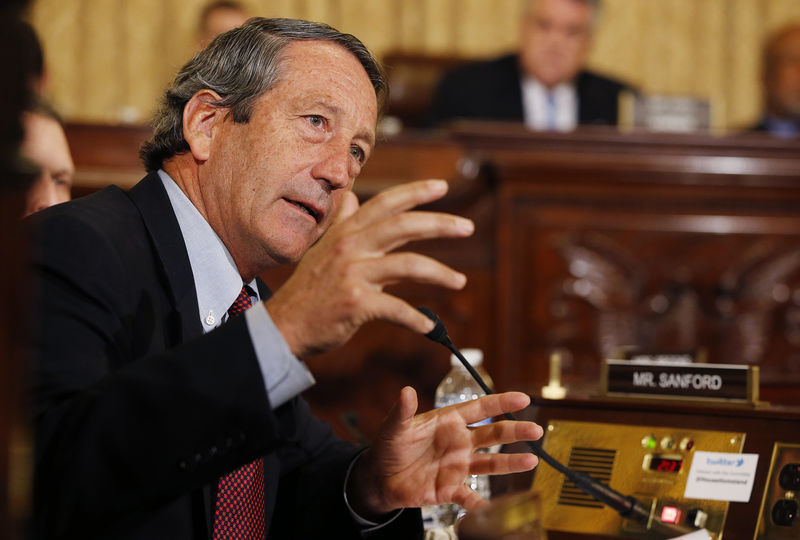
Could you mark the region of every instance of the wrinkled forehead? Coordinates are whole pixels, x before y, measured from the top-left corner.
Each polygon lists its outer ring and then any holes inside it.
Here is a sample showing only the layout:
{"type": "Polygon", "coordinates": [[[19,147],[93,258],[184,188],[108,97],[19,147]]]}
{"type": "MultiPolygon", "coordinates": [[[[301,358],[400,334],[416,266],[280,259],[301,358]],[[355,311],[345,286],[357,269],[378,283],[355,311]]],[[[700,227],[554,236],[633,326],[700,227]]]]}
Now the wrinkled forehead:
{"type": "Polygon", "coordinates": [[[348,72],[357,77],[364,77],[371,90],[376,101],[379,114],[386,89],[385,81],[382,80],[383,75],[377,63],[373,69],[379,71],[376,76],[382,79],[373,83],[372,76],[360,58],[352,51],[348,49],[343,45],[334,41],[323,39],[300,39],[291,41],[283,46],[278,56],[277,67],[278,81],[280,80],[284,72],[290,65],[303,62],[307,56],[318,56],[327,53],[334,57],[338,58],[343,72],[348,72]]]}
{"type": "Polygon", "coordinates": [[[291,42],[283,49],[279,63],[279,74],[275,87],[282,86],[284,91],[289,91],[299,99],[306,101],[316,101],[328,99],[330,107],[359,117],[361,121],[374,126],[377,120],[378,98],[376,90],[363,66],[357,57],[344,47],[334,42],[318,40],[306,40],[291,42]]]}

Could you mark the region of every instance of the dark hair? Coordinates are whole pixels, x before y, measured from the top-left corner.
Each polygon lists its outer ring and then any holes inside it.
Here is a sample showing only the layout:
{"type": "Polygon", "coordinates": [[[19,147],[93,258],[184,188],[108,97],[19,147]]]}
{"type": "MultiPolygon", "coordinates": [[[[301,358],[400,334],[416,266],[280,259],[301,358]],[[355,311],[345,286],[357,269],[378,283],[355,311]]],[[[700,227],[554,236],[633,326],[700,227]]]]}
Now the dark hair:
{"type": "Polygon", "coordinates": [[[20,26],[19,47],[22,52],[22,57],[26,71],[29,77],[37,79],[41,79],[44,74],[44,56],[42,47],[35,30],[29,23],[23,20],[19,22],[20,26]]]}
{"type": "Polygon", "coordinates": [[[182,117],[185,105],[199,90],[210,89],[222,96],[214,105],[229,108],[234,122],[248,123],[255,101],[279,79],[283,49],[292,41],[319,40],[337,43],[353,54],[365,69],[375,91],[380,111],[385,98],[387,84],[382,68],[360,40],[349,34],[344,34],[326,24],[283,18],[268,19],[255,17],[243,25],[217,36],[207,47],[196,55],[179,71],[171,85],[153,122],[154,132],[153,138],[141,147],[140,156],[147,170],[151,172],[162,167],[165,160],[190,149],[183,135],[182,117]]]}
{"type": "Polygon", "coordinates": [[[34,95],[31,101],[25,109],[25,112],[35,114],[54,120],[62,126],[63,129],[64,123],[62,118],[52,105],[43,97],[34,95]]]}

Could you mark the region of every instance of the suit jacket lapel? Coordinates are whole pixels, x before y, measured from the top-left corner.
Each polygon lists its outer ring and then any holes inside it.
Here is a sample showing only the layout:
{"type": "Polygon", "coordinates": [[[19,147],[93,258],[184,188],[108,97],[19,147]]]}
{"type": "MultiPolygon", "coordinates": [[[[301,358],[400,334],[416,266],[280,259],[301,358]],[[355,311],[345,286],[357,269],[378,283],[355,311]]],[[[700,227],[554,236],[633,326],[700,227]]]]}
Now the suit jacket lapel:
{"type": "Polygon", "coordinates": [[[260,301],[265,301],[272,296],[272,292],[262,279],[257,277],[256,280],[258,291],[260,301]]]}
{"type": "MultiPolygon", "coordinates": [[[[191,267],[180,227],[166,191],[158,174],[153,172],[149,174],[128,192],[131,199],[139,210],[163,269],[167,288],[171,296],[179,328],[178,343],[203,335],[203,329],[199,318],[197,296],[191,267]]],[[[207,485],[192,495],[192,504],[196,511],[204,515],[200,518],[205,525],[210,539],[212,532],[214,510],[211,506],[212,497],[211,486],[207,485]]]]}
{"type": "Polygon", "coordinates": [[[505,109],[504,114],[508,117],[523,122],[525,121],[523,104],[522,83],[523,76],[521,70],[519,55],[514,55],[507,61],[508,67],[504,81],[506,86],[505,90],[507,93],[506,98],[500,100],[499,106],[505,109]]]}
{"type": "Polygon", "coordinates": [[[163,268],[168,289],[172,297],[173,305],[178,316],[181,333],[180,340],[184,341],[202,335],[203,331],[198,314],[198,306],[193,277],[184,241],[176,218],[165,189],[157,173],[150,173],[128,192],[131,199],[137,207],[150,236],[163,268]]]}
{"type": "MultiPolygon", "coordinates": [[[[158,173],[150,173],[128,192],[131,199],[138,208],[162,265],[175,310],[180,321],[181,333],[180,340],[184,341],[202,335],[203,331],[198,312],[198,306],[192,271],[180,227],[158,173]]],[[[202,504],[205,516],[205,523],[210,539],[213,529],[213,518],[214,514],[212,486],[205,486],[202,490],[202,504]]],[[[273,506],[277,486],[265,484],[265,497],[268,509],[273,506]]],[[[266,300],[273,294],[261,279],[257,277],[257,285],[260,299],[266,300]]],[[[265,460],[265,467],[276,467],[276,463],[265,460]]]]}

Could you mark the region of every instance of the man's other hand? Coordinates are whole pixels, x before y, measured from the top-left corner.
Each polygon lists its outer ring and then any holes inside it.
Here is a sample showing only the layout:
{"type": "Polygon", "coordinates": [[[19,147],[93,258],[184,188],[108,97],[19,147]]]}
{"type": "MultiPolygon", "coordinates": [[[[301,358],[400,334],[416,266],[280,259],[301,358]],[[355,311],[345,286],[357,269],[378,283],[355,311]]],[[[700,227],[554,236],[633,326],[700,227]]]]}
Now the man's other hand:
{"type": "Polygon", "coordinates": [[[538,440],[543,434],[541,427],[530,421],[504,421],[473,427],[468,425],[496,416],[522,409],[530,403],[529,396],[518,392],[496,394],[416,415],[417,395],[412,387],[404,387],[400,398],[384,421],[374,444],[359,457],[352,471],[347,489],[348,499],[354,510],[365,518],[377,520],[388,512],[399,508],[448,503],[455,503],[470,510],[484,503],[483,499],[464,483],[468,475],[516,473],[534,469],[539,459],[531,453],[501,454],[476,453],[477,449],[520,441],[538,440]]]}

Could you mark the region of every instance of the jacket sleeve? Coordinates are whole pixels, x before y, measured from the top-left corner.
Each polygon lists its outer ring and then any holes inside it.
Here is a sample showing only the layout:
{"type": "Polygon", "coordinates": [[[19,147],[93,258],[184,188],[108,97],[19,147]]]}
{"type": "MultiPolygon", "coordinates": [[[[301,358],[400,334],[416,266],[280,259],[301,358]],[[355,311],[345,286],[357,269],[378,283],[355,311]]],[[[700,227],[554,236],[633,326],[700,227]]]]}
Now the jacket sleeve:
{"type": "Polygon", "coordinates": [[[285,433],[295,429],[295,444],[286,445],[277,455],[282,473],[279,481],[275,511],[267,538],[332,538],[334,530],[336,538],[365,538],[385,540],[412,540],[423,536],[423,528],[420,510],[416,508],[403,510],[400,515],[389,523],[372,531],[367,531],[356,523],[344,500],[344,487],[346,472],[359,450],[349,443],[343,442],[334,436],[328,424],[320,421],[312,415],[305,401],[298,398],[289,403],[291,413],[279,409],[278,414],[292,419],[292,427],[286,426],[285,433]]]}
{"type": "MultiPolygon", "coordinates": [[[[237,318],[204,336],[160,351],[150,342],[162,340],[176,324],[175,314],[153,308],[161,302],[157,295],[131,284],[148,274],[124,258],[104,230],[73,214],[54,212],[41,221],[31,255],[35,290],[31,351],[31,406],[35,432],[34,519],[37,538],[91,537],[124,521],[134,523],[141,517],[250,460],[282,445],[285,437],[269,403],[243,318],[237,318]]],[[[147,237],[132,230],[128,242],[148,243],[147,237]]]]}

